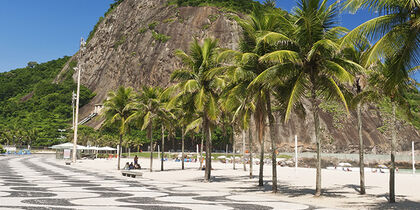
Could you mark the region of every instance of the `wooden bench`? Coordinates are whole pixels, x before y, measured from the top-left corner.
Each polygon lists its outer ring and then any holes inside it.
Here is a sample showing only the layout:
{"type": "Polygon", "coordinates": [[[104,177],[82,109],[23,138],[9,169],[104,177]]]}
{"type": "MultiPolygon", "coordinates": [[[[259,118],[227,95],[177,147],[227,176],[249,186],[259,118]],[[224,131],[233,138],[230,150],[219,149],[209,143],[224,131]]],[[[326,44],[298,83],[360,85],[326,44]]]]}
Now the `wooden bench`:
{"type": "Polygon", "coordinates": [[[136,176],[142,176],[142,172],[138,170],[121,170],[122,175],[125,176],[129,177],[136,178],[136,176]]]}

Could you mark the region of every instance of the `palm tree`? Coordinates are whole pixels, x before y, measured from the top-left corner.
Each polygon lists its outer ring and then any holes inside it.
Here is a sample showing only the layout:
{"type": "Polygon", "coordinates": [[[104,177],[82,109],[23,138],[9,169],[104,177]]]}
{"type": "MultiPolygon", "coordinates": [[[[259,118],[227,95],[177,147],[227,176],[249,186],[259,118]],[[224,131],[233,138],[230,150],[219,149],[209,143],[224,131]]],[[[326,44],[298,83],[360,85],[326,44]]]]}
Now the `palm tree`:
{"type": "MultiPolygon", "coordinates": [[[[231,78],[235,89],[243,89],[237,91],[246,91],[247,95],[252,96],[255,107],[254,117],[257,133],[257,138],[260,144],[259,186],[263,186],[264,141],[263,138],[265,130],[265,120],[267,116],[269,117],[270,135],[273,151],[275,151],[274,139],[276,138],[275,130],[276,132],[273,116],[271,110],[270,89],[265,86],[256,85],[250,85],[253,80],[267,68],[267,65],[258,61],[260,57],[270,50],[264,45],[259,44],[259,38],[260,36],[277,30],[282,27],[283,14],[278,12],[278,10],[269,11],[256,8],[248,18],[244,19],[239,19],[238,22],[244,30],[244,37],[241,43],[241,52],[230,50],[221,53],[219,60],[233,60],[235,64],[226,70],[231,78]]],[[[273,164],[273,192],[277,192],[277,176],[274,163],[273,164]]]]}
{"type": "Polygon", "coordinates": [[[408,103],[405,97],[408,92],[416,89],[417,82],[409,76],[419,69],[420,69],[419,65],[408,70],[404,64],[406,59],[401,55],[405,52],[401,52],[393,57],[388,59],[383,63],[379,63],[377,68],[370,80],[370,84],[374,85],[376,90],[380,90],[382,95],[386,96],[390,99],[392,108],[391,143],[391,163],[390,172],[389,195],[389,203],[395,203],[395,151],[397,135],[396,121],[396,110],[398,106],[406,111],[409,116],[411,112],[407,106],[408,103]]]}
{"type": "Polygon", "coordinates": [[[170,138],[171,134],[171,133],[174,129],[177,120],[175,114],[174,116],[175,109],[169,109],[168,110],[167,105],[170,100],[170,96],[164,92],[167,90],[165,90],[160,94],[159,99],[159,103],[160,107],[159,109],[158,116],[161,122],[162,141],[161,162],[161,171],[165,170],[164,169],[164,157],[165,151],[164,153],[165,147],[165,136],[164,138],[165,132],[165,128],[167,129],[168,133],[168,139],[170,138]]]}
{"type": "Polygon", "coordinates": [[[177,94],[172,100],[172,104],[176,104],[177,101],[182,100],[195,113],[199,113],[201,117],[191,123],[196,124],[202,124],[204,131],[204,135],[206,143],[206,166],[204,180],[206,181],[210,181],[211,175],[211,146],[210,131],[211,124],[214,124],[218,116],[218,96],[224,81],[214,75],[209,73],[210,69],[217,67],[215,60],[217,53],[217,40],[205,39],[201,46],[196,39],[190,44],[190,49],[188,54],[181,50],[177,50],[175,54],[181,59],[185,69],[175,70],[171,77],[171,80],[177,83],[173,89],[179,90],[177,94]]]}
{"type": "MultiPolygon", "coordinates": [[[[234,120],[234,115],[232,113],[236,107],[228,106],[227,102],[229,101],[229,94],[225,92],[220,97],[220,108],[222,113],[220,119],[219,124],[220,128],[221,126],[223,131],[223,135],[227,140],[230,136],[230,141],[232,145],[233,154],[233,158],[232,162],[233,170],[236,170],[236,148],[235,135],[235,131],[236,127],[239,127],[240,123],[241,122],[235,119],[234,120]],[[230,128],[233,132],[229,135],[226,128],[230,128]]],[[[229,90],[226,86],[224,91],[229,90]]],[[[228,79],[225,78],[225,81],[228,82],[228,79]]],[[[229,151],[226,151],[226,155],[227,153],[229,151]]]]}
{"type": "MultiPolygon", "coordinates": [[[[367,70],[369,69],[373,70],[375,68],[375,64],[368,67],[364,66],[363,72],[355,77],[354,87],[355,91],[355,94],[350,103],[351,107],[356,109],[357,122],[359,142],[359,157],[360,179],[360,194],[366,194],[364,172],[364,152],[363,129],[362,118],[361,111],[363,104],[376,100],[377,92],[372,87],[368,85],[368,78],[371,73],[367,70]]],[[[361,39],[345,48],[344,51],[347,55],[347,57],[357,63],[361,64],[370,46],[369,42],[365,39],[361,39]]]]}
{"type": "Polygon", "coordinates": [[[153,135],[153,120],[159,116],[163,116],[162,112],[164,112],[163,107],[160,100],[160,96],[162,92],[162,89],[158,87],[151,87],[143,86],[142,90],[139,96],[137,102],[136,100],[137,111],[130,116],[130,120],[137,120],[137,125],[143,130],[147,130],[147,137],[150,141],[150,171],[153,172],[153,155],[154,147],[152,133],[153,135]]]}
{"type": "Polygon", "coordinates": [[[390,97],[393,109],[393,124],[391,146],[390,194],[389,202],[395,203],[395,163],[394,165],[396,136],[395,123],[396,123],[395,114],[396,104],[401,103],[403,99],[404,92],[408,87],[411,82],[409,75],[409,69],[416,69],[412,66],[417,64],[420,54],[419,46],[420,34],[420,26],[418,23],[420,20],[420,3],[415,0],[404,0],[406,1],[392,0],[377,1],[373,0],[346,0],[344,8],[354,12],[362,8],[367,8],[373,12],[377,12],[381,15],[362,24],[346,35],[343,43],[355,40],[362,36],[377,38],[379,39],[368,52],[368,56],[363,60],[366,65],[385,60],[385,63],[377,78],[376,82],[382,89],[384,93],[390,97]]]}
{"type": "Polygon", "coordinates": [[[288,87],[286,102],[285,121],[289,121],[290,115],[296,104],[309,95],[314,121],[315,138],[317,150],[316,196],[321,196],[321,149],[319,111],[319,100],[339,99],[348,111],[347,103],[340,85],[346,83],[350,84],[353,80],[352,71],[359,71],[363,68],[353,61],[346,59],[342,53],[338,42],[338,38],[340,34],[346,31],[343,27],[335,27],[338,13],[338,2],[327,7],[327,0],[300,0],[288,22],[283,23],[289,27],[283,27],[282,31],[269,33],[259,38],[262,43],[269,44],[277,48],[274,52],[268,53],[260,58],[260,62],[270,63],[271,67],[267,69],[254,80],[253,83],[261,83],[270,85],[275,77],[279,78],[282,84],[288,87]]]}
{"type": "Polygon", "coordinates": [[[368,65],[389,57],[394,57],[397,53],[404,59],[400,61],[409,69],[407,66],[417,63],[420,56],[420,47],[419,43],[420,37],[420,8],[420,2],[416,0],[348,0],[344,4],[344,8],[352,12],[355,12],[360,9],[368,9],[373,13],[382,14],[377,17],[367,21],[354,29],[345,36],[344,43],[348,41],[357,40],[364,36],[370,38],[379,39],[368,52],[366,57],[363,62],[368,65]]]}
{"type": "Polygon", "coordinates": [[[117,169],[120,170],[120,161],[121,151],[123,136],[126,134],[129,127],[128,124],[128,119],[133,113],[136,109],[134,105],[135,98],[135,94],[131,88],[127,88],[121,87],[116,92],[112,91],[108,93],[108,99],[104,103],[104,110],[103,115],[105,118],[105,125],[117,126],[119,133],[119,148],[118,165],[117,169]]]}
{"type": "MultiPolygon", "coordinates": [[[[250,128],[249,123],[250,123],[250,119],[255,109],[255,107],[253,103],[246,96],[242,97],[238,95],[231,94],[226,106],[230,107],[234,107],[234,113],[233,120],[239,121],[238,122],[238,123],[242,131],[243,145],[243,149],[242,147],[243,153],[243,163],[244,171],[246,171],[245,150],[246,152],[246,140],[245,142],[246,136],[246,130],[250,128]]],[[[250,138],[249,142],[250,152],[250,159],[252,162],[251,140],[253,138],[251,137],[252,133],[251,133],[249,138],[250,138]]],[[[251,161],[250,166],[250,177],[252,177],[252,163],[251,161]]]]}

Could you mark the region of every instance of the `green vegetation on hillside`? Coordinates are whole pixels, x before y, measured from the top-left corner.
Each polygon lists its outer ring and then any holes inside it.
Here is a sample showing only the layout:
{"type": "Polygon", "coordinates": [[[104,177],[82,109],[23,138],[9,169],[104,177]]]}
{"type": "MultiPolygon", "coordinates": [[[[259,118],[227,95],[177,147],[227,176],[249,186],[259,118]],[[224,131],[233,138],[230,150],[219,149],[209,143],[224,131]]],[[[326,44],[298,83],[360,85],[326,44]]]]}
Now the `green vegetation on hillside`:
{"type": "Polygon", "coordinates": [[[97,30],[97,29],[100,24],[108,14],[112,12],[116,7],[124,1],[125,0],[114,0],[114,3],[111,4],[109,9],[108,10],[104,15],[103,17],[101,16],[98,21],[95,25],[93,29],[89,34],[87,41],[88,42],[89,42],[97,30]]]}
{"type": "MultiPolygon", "coordinates": [[[[72,78],[73,72],[72,68],[77,64],[71,63],[70,68],[64,76],[63,82],[59,84],[54,84],[53,80],[63,67],[70,57],[66,57],[55,60],[45,63],[14,70],[0,74],[0,143],[21,145],[31,143],[32,146],[47,146],[60,142],[59,136],[64,135],[59,133],[58,129],[69,129],[72,117],[71,103],[72,91],[76,89],[76,85],[72,78]]],[[[92,92],[86,88],[82,86],[80,102],[82,106],[87,103],[94,96],[92,92]]]]}
{"type": "Polygon", "coordinates": [[[236,11],[244,13],[249,13],[252,11],[253,7],[259,7],[264,6],[258,2],[251,0],[170,0],[169,3],[171,4],[175,4],[179,6],[213,6],[230,9],[234,11],[236,11]]]}

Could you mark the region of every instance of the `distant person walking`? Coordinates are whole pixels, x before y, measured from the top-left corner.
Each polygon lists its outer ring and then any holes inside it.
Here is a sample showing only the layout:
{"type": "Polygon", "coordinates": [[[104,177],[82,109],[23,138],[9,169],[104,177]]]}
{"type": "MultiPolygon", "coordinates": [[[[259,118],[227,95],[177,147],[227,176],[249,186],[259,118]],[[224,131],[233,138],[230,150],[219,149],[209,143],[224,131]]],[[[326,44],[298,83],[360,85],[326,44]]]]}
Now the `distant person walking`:
{"type": "Polygon", "coordinates": [[[134,163],[135,165],[138,164],[138,156],[136,154],[134,158],[134,163]]]}

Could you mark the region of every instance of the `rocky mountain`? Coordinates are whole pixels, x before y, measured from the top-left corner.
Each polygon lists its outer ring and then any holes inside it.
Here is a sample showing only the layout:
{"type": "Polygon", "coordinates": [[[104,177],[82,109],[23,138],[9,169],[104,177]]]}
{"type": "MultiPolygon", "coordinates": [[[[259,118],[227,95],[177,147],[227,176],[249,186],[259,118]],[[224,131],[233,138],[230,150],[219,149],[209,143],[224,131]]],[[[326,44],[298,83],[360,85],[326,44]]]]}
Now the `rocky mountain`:
{"type": "MultiPolygon", "coordinates": [[[[195,38],[200,40],[207,37],[219,38],[220,47],[237,49],[241,34],[241,29],[231,16],[235,14],[213,7],[178,7],[174,5],[168,5],[167,0],[124,0],[104,17],[97,26],[93,35],[88,41],[86,51],[81,57],[79,61],[83,68],[81,83],[96,93],[95,97],[81,109],[82,118],[88,116],[94,109],[95,104],[101,104],[106,98],[107,92],[115,89],[119,86],[130,86],[137,89],[143,85],[158,85],[166,88],[170,83],[169,79],[172,71],[180,66],[180,62],[172,53],[177,49],[187,50],[190,42],[195,38]]],[[[350,116],[333,114],[328,111],[328,106],[320,115],[323,128],[324,148],[329,151],[351,151],[354,145],[358,145],[357,130],[357,122],[354,112],[350,116]]],[[[375,106],[366,106],[363,112],[364,136],[366,144],[369,150],[386,151],[389,144],[390,136],[386,130],[377,129],[385,126],[385,116],[375,106]]],[[[288,150],[287,142],[292,142],[295,134],[299,134],[299,141],[304,143],[306,149],[310,149],[313,145],[313,121],[310,108],[306,105],[307,116],[304,120],[296,116],[284,127],[278,117],[279,131],[279,144],[287,144],[281,149],[288,150]]],[[[412,140],[417,142],[416,147],[420,148],[420,136],[418,132],[413,126],[401,123],[399,135],[399,150],[407,150],[412,140]]],[[[98,129],[102,120],[93,120],[87,124],[98,129]]],[[[60,81],[60,75],[64,75],[69,69],[67,64],[55,81],[60,81]]],[[[76,61],[79,54],[75,54],[71,60],[76,61]]]]}

